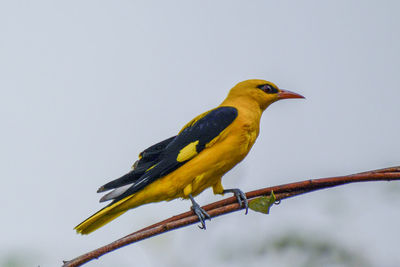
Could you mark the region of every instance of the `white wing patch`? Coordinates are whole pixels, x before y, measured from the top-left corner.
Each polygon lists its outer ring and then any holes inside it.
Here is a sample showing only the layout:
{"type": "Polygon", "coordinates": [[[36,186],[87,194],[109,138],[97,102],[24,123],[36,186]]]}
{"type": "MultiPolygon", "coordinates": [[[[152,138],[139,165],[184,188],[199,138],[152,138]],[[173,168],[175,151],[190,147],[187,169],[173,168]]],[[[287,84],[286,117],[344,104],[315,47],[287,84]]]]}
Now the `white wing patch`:
{"type": "Polygon", "coordinates": [[[114,199],[126,192],[132,184],[127,184],[129,185],[120,186],[122,187],[117,188],[103,196],[100,200],[100,202],[103,202],[114,199]]]}

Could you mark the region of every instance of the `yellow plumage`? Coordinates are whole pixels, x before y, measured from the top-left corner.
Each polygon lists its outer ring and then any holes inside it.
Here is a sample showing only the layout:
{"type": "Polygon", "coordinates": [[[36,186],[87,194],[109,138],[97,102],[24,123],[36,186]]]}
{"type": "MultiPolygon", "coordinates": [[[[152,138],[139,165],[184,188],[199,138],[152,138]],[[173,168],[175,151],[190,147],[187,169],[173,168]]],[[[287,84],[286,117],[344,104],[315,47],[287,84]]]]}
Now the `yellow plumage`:
{"type": "MultiPolygon", "coordinates": [[[[212,186],[214,194],[223,194],[224,190],[221,181],[222,176],[231,169],[247,155],[259,134],[259,126],[262,113],[271,103],[284,98],[301,98],[296,94],[278,89],[275,84],[262,80],[248,80],[238,84],[232,88],[227,97],[219,107],[234,107],[237,111],[237,117],[214,138],[205,145],[204,149],[198,153],[195,147],[199,144],[198,140],[187,144],[179,151],[176,162],[185,162],[182,166],[164,176],[159,178],[133,194],[125,197],[99,211],[74,228],[78,233],[87,234],[95,230],[119,216],[126,211],[144,204],[162,201],[167,201],[177,198],[186,198],[197,195],[207,188],[212,186]]],[[[210,113],[209,111],[198,116],[186,125],[180,132],[196,123],[210,113]]]]}

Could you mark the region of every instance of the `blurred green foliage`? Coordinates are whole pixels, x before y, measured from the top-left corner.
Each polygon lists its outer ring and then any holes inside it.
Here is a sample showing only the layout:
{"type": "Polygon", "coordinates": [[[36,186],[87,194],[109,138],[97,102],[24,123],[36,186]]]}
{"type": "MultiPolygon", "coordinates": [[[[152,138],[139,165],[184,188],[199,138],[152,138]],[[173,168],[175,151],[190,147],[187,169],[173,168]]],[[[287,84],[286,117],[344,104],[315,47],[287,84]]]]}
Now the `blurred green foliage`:
{"type": "Polygon", "coordinates": [[[21,267],[28,266],[26,261],[23,257],[15,255],[8,255],[0,260],[0,266],[5,267],[21,267]]]}
{"type": "Polygon", "coordinates": [[[300,254],[304,257],[299,258],[303,260],[296,266],[312,267],[327,266],[370,266],[366,259],[359,254],[358,250],[346,248],[344,245],[336,244],[334,241],[327,238],[318,238],[311,233],[307,236],[296,234],[286,234],[279,237],[259,249],[258,253],[262,254],[272,250],[275,253],[283,254],[283,255],[291,252],[296,254],[300,254]]]}
{"type": "Polygon", "coordinates": [[[309,232],[300,233],[288,230],[284,233],[266,237],[260,237],[249,242],[242,242],[238,244],[222,247],[221,245],[220,258],[221,262],[239,266],[246,263],[247,266],[272,266],[276,267],[285,266],[308,267],[352,267],[357,266],[368,267],[373,265],[363,255],[360,250],[353,247],[349,247],[345,244],[337,243],[328,236],[323,236],[319,233],[309,232]]]}
{"type": "Polygon", "coordinates": [[[38,267],[39,265],[34,263],[34,262],[38,262],[38,257],[29,252],[23,253],[25,252],[19,251],[21,252],[12,251],[14,252],[8,252],[0,255],[0,267],[38,267]]]}

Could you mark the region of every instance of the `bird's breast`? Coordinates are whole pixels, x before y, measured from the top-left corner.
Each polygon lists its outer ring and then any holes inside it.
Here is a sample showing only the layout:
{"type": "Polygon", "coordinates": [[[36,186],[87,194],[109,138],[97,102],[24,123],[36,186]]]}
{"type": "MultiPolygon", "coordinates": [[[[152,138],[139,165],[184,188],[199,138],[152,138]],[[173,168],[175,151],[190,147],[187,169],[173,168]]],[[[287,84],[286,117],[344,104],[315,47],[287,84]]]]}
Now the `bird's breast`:
{"type": "Polygon", "coordinates": [[[239,117],[237,123],[233,125],[232,130],[231,128],[232,143],[231,145],[236,148],[241,155],[245,157],[251,148],[254,144],[258,136],[259,132],[259,125],[257,120],[250,120],[246,118],[239,117]]]}

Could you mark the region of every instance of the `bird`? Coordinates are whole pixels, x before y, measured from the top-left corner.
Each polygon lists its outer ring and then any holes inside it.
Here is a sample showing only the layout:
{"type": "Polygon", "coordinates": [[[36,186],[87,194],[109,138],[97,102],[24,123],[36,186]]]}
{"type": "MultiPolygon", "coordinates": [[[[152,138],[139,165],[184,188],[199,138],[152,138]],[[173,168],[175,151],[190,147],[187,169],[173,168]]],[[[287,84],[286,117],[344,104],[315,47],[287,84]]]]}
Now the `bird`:
{"type": "Polygon", "coordinates": [[[279,89],[276,84],[262,79],[250,79],[238,83],[229,92],[227,96],[220,105],[199,115],[186,124],[177,134],[146,149],[139,153],[138,159],[133,165],[130,171],[121,177],[105,184],[98,189],[98,193],[113,190],[101,197],[100,202],[111,201],[110,203],[75,227],[76,232],[82,234],[88,234],[103,226],[129,210],[149,203],[172,200],[177,198],[190,199],[192,204],[191,209],[198,218],[201,224],[200,228],[206,229],[205,220],[210,219],[210,215],[193,199],[206,189],[211,187],[214,194],[234,193],[241,207],[248,209],[248,202],[244,193],[239,188],[229,189],[224,189],[221,179],[223,175],[244,159],[254,144],[259,134],[260,128],[260,120],[263,113],[270,104],[282,99],[305,98],[301,95],[287,90],[279,89]]]}

